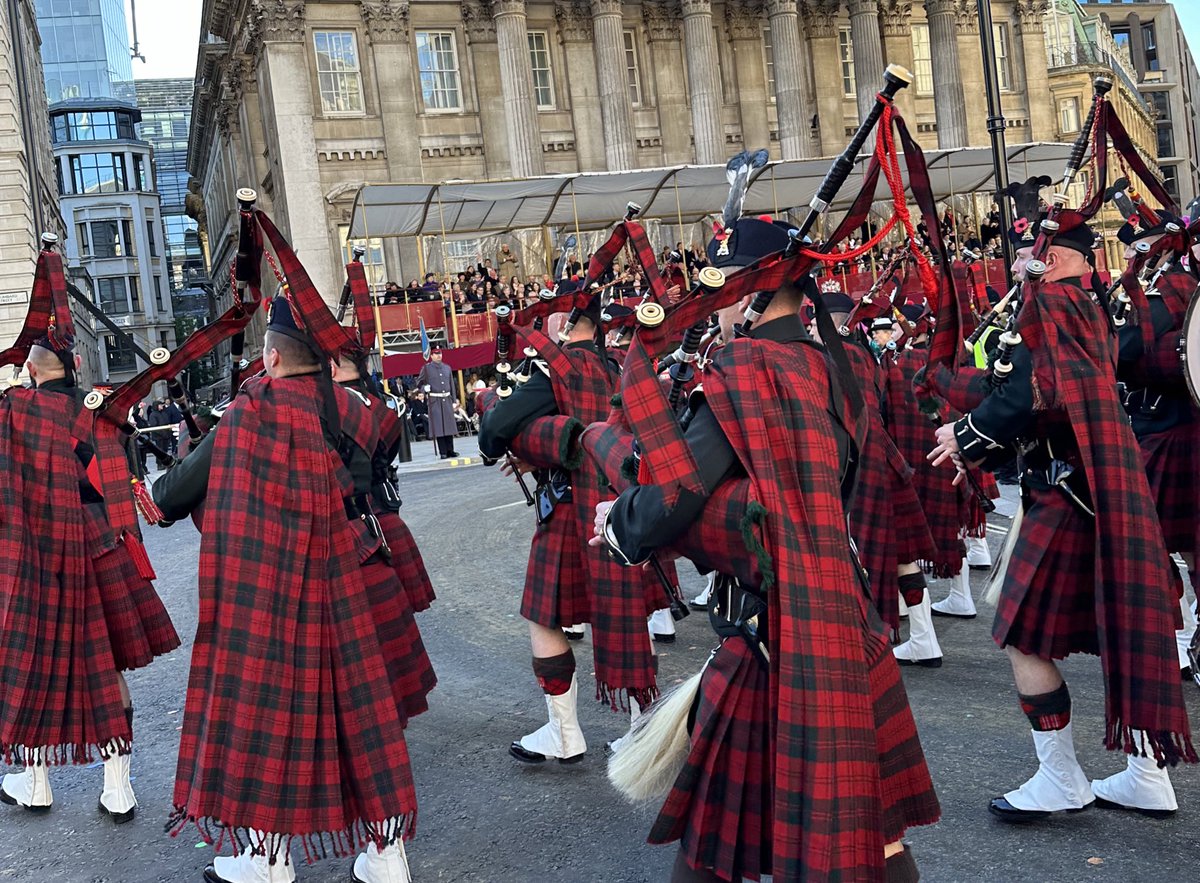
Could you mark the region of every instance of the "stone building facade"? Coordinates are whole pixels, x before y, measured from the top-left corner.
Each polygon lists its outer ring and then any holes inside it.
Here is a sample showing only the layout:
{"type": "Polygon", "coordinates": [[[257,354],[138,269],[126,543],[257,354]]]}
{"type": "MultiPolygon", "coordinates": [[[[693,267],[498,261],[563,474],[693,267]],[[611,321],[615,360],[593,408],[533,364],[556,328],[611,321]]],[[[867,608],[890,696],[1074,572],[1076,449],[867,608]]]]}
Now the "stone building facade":
{"type": "MultiPolygon", "coordinates": [[[[913,87],[902,92],[897,103],[925,145],[949,148],[989,143],[976,0],[689,0],[464,0],[205,0],[188,166],[204,199],[215,285],[234,251],[234,190],[251,185],[289,234],[323,292],[340,291],[346,225],[357,189],[365,182],[508,178],[550,173],[722,162],[737,149],[768,147],[774,158],[824,157],[838,152],[873,98],[886,63],[900,63],[917,75],[913,87]]],[[[1056,140],[1065,135],[1052,93],[1045,32],[1049,0],[993,0],[997,61],[1010,142],[1056,140]]],[[[418,274],[416,257],[405,242],[372,242],[368,257],[380,276],[406,280],[418,274]]]]}

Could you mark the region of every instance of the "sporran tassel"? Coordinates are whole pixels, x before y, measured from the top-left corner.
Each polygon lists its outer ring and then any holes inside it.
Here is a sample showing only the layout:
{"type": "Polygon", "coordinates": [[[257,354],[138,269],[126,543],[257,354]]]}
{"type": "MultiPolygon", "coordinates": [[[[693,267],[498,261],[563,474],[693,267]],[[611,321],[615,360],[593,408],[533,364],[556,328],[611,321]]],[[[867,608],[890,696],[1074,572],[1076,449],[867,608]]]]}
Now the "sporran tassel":
{"type": "Polygon", "coordinates": [[[144,482],[137,478],[131,478],[133,497],[138,510],[149,525],[156,525],[164,519],[163,513],[155,503],[149,489],[144,482]]]}

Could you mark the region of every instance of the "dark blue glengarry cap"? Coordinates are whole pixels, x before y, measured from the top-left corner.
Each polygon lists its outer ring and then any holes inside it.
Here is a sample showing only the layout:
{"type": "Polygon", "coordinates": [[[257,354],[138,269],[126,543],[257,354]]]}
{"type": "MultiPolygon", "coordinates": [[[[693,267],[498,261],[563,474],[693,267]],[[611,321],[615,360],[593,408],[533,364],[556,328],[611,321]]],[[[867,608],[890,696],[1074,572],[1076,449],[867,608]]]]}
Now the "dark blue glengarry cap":
{"type": "Polygon", "coordinates": [[[1090,259],[1097,245],[1097,237],[1093,229],[1088,224],[1082,224],[1072,229],[1056,233],[1052,241],[1052,245],[1071,249],[1079,252],[1090,259]]]}
{"type": "Polygon", "coordinates": [[[1181,227],[1187,226],[1184,221],[1166,210],[1158,210],[1159,223],[1148,226],[1140,216],[1131,217],[1118,231],[1117,238],[1123,245],[1130,246],[1140,240],[1156,235],[1165,233],[1167,224],[1174,223],[1181,227]]]}
{"type": "Polygon", "coordinates": [[[312,348],[313,343],[310,337],[297,323],[290,303],[285,295],[279,294],[272,299],[268,319],[268,330],[279,333],[301,342],[312,348]]]}
{"type": "Polygon", "coordinates": [[[924,316],[926,311],[923,304],[906,303],[899,308],[902,315],[910,322],[917,322],[924,316]]]}
{"type": "Polygon", "coordinates": [[[742,218],[731,229],[724,232],[723,238],[716,238],[708,244],[706,251],[709,263],[718,268],[735,267],[744,267],[771,253],[782,251],[789,243],[788,228],[754,218],[742,218]]]}
{"type": "Polygon", "coordinates": [[[832,313],[850,313],[854,307],[854,301],[850,296],[839,290],[830,292],[822,293],[821,298],[828,311],[832,313]]]}
{"type": "Polygon", "coordinates": [[[75,341],[74,337],[70,335],[59,337],[52,337],[49,333],[40,337],[33,341],[33,346],[37,346],[55,353],[64,354],[73,352],[75,341]]]}

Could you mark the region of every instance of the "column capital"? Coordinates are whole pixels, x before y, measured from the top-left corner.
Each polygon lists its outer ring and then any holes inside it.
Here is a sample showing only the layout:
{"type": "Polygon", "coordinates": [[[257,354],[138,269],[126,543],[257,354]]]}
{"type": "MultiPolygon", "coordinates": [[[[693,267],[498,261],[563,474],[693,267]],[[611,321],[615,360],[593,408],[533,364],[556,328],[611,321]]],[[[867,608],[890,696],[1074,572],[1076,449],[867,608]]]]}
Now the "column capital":
{"type": "Polygon", "coordinates": [[[300,0],[252,0],[248,24],[259,42],[301,42],[304,37],[305,13],[305,3],[300,0]]]}
{"type": "Polygon", "coordinates": [[[503,15],[515,14],[522,15],[526,15],[526,4],[525,0],[492,0],[493,16],[498,18],[503,15]]]}
{"type": "Polygon", "coordinates": [[[361,14],[368,36],[372,43],[407,42],[410,31],[410,0],[362,0],[361,14]]]}
{"type": "Polygon", "coordinates": [[[679,18],[677,5],[672,0],[643,0],[642,5],[644,24],[649,41],[661,41],[680,40],[679,18]]]}
{"type": "Polygon", "coordinates": [[[555,4],[555,16],[563,42],[587,42],[592,40],[593,35],[591,11],[587,0],[558,0],[555,4]]]}
{"type": "Polygon", "coordinates": [[[838,32],[840,8],[839,0],[800,0],[800,17],[805,23],[810,37],[819,38],[836,37],[838,32]]]}
{"type": "Polygon", "coordinates": [[[960,32],[968,34],[979,34],[980,22],[978,17],[977,4],[974,0],[955,0],[955,12],[957,28],[960,32]]]}
{"type": "Polygon", "coordinates": [[[496,32],[492,0],[463,0],[462,5],[462,16],[469,43],[482,42],[496,42],[496,32]]]}
{"type": "Polygon", "coordinates": [[[596,17],[604,15],[621,15],[622,9],[622,5],[621,0],[591,0],[590,4],[592,16],[596,17]]]}
{"type": "Polygon", "coordinates": [[[895,37],[906,36],[910,33],[912,0],[878,0],[881,31],[884,36],[895,37]]]}
{"type": "Polygon", "coordinates": [[[712,15],[712,4],[711,0],[681,0],[681,7],[682,15],[686,18],[695,15],[705,14],[712,15]]]}
{"type": "Polygon", "coordinates": [[[849,14],[851,18],[861,15],[868,15],[877,16],[879,12],[879,0],[848,0],[847,5],[849,14]]]}
{"type": "Polygon", "coordinates": [[[1048,9],[1048,0],[1015,0],[1015,10],[1018,20],[1017,25],[1018,31],[1022,33],[1031,33],[1044,31],[1044,16],[1048,9]]]}
{"type": "Polygon", "coordinates": [[[765,0],[765,12],[768,17],[772,17],[782,14],[796,14],[798,11],[798,4],[797,0],[765,0]]]}
{"type": "Polygon", "coordinates": [[[953,15],[957,13],[958,0],[925,0],[924,4],[927,18],[939,15],[953,15]]]}
{"type": "Polygon", "coordinates": [[[727,2],[725,6],[727,27],[732,40],[761,40],[764,26],[763,9],[759,2],[752,2],[739,3],[727,2]]]}

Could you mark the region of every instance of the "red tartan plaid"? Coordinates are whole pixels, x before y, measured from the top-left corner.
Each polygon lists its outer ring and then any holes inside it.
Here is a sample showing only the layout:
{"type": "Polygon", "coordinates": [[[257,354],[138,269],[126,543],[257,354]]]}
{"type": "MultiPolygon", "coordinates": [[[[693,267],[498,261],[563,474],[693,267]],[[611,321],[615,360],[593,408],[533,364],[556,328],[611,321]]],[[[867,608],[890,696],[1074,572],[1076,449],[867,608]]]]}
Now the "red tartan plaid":
{"type": "Polygon", "coordinates": [[[588,575],[580,550],[584,527],[580,522],[576,507],[570,504],[560,504],[548,521],[537,526],[531,544],[520,611],[524,619],[549,628],[563,627],[593,621],[593,601],[588,582],[588,575]]]}
{"type": "Polygon", "coordinates": [[[613,424],[611,415],[609,421],[594,423],[586,429],[580,439],[581,446],[591,462],[596,465],[607,484],[618,494],[633,485],[632,477],[627,473],[627,464],[633,452],[633,435],[613,424]]]}
{"type": "MultiPolygon", "coordinates": [[[[872,878],[881,875],[886,808],[882,802],[878,736],[871,706],[870,672],[874,649],[882,642],[852,563],[842,507],[838,455],[830,424],[832,402],[824,351],[814,345],[785,345],[750,339],[729,343],[705,380],[706,398],[750,478],[752,499],[761,505],[765,554],[763,588],[768,596],[773,710],[772,781],[786,785],[774,789],[770,827],[762,830],[773,846],[772,872],[780,879],[872,878]]],[[[936,810],[927,817],[906,820],[909,825],[934,821],[936,810]]],[[[837,413],[841,426],[853,425],[847,413],[837,413]]]]}
{"type": "Polygon", "coordinates": [[[178,648],[181,643],[168,614],[152,583],[141,575],[126,545],[122,543],[93,557],[92,563],[114,659],[119,670],[129,671],[144,667],[157,657],[178,648]]]}
{"type": "Polygon", "coordinates": [[[438,682],[427,654],[406,592],[397,590],[396,571],[377,553],[363,564],[363,581],[392,691],[403,722],[428,710],[427,696],[438,682]]]}
{"type": "Polygon", "coordinates": [[[115,595],[119,587],[108,583],[100,590],[87,541],[87,527],[79,489],[85,470],[76,454],[72,432],[82,405],[73,397],[54,392],[12,388],[0,398],[0,498],[0,652],[0,754],[10,763],[22,760],[21,747],[47,747],[49,763],[89,763],[97,749],[116,739],[125,753],[132,735],[125,717],[118,681],[119,664],[108,628],[103,600],[106,592],[115,595]]]}
{"type": "MultiPolygon", "coordinates": [[[[348,854],[369,840],[381,847],[413,831],[416,802],[404,733],[361,564],[380,546],[361,521],[347,520],[342,497],[354,482],[324,435],[319,417],[324,398],[315,376],[247,381],[222,419],[215,442],[199,574],[200,605],[176,779],[171,827],[176,834],[191,819],[210,840],[216,827],[245,842],[251,829],[283,834],[272,855],[298,836],[310,856],[331,847],[336,854],[348,854]]],[[[364,408],[339,387],[333,387],[334,402],[347,430],[369,421],[364,408]]]]}
{"type": "Polygon", "coordinates": [[[979,406],[991,391],[990,379],[992,375],[991,371],[961,365],[956,372],[952,374],[945,366],[931,367],[928,376],[928,385],[931,391],[947,402],[954,411],[961,413],[967,413],[979,406]]]}
{"type": "Polygon", "coordinates": [[[752,485],[749,479],[731,479],[722,482],[706,500],[702,514],[676,542],[671,550],[694,562],[698,570],[705,572],[716,571],[736,577],[745,586],[761,586],[763,581],[762,562],[755,555],[747,553],[744,534],[747,530],[756,545],[765,548],[765,539],[761,525],[750,522],[747,517],[748,508],[751,501],[752,485]]]}
{"type": "Polygon", "coordinates": [[[563,415],[555,415],[536,419],[526,425],[511,443],[510,449],[521,461],[538,468],[555,468],[577,469],[581,464],[581,454],[577,443],[584,426],[577,418],[563,415]]]}
{"type": "Polygon", "coordinates": [[[1032,285],[1023,302],[1018,329],[1032,352],[1036,389],[1049,412],[1068,419],[1094,500],[1093,565],[1096,575],[1096,619],[1106,690],[1106,746],[1135,750],[1134,730],[1146,730],[1157,758],[1196,760],[1178,676],[1178,661],[1173,639],[1177,602],[1175,584],[1139,450],[1116,393],[1115,346],[1099,307],[1078,287],[1060,282],[1032,285]]]}
{"type": "Polygon", "coordinates": [[[1192,420],[1164,432],[1146,435],[1138,438],[1157,515],[1167,549],[1172,552],[1196,554],[1200,552],[1200,523],[1196,510],[1200,492],[1200,422],[1192,420]]]}
{"type": "Polygon", "coordinates": [[[423,558],[411,531],[404,520],[397,513],[383,512],[378,515],[388,545],[392,553],[392,566],[414,611],[419,613],[429,609],[436,598],[423,558]]]}
{"type": "Polygon", "coordinates": [[[33,286],[26,317],[16,340],[11,347],[0,353],[0,365],[19,365],[27,359],[30,348],[38,339],[46,334],[53,323],[55,343],[63,344],[75,335],[61,256],[54,251],[42,250],[38,255],[33,286]]]}
{"type": "Polygon", "coordinates": [[[357,324],[355,336],[357,345],[354,349],[360,353],[370,352],[376,342],[376,329],[375,314],[369,285],[366,278],[364,266],[361,262],[354,261],[346,265],[347,282],[349,286],[357,324]]]}

